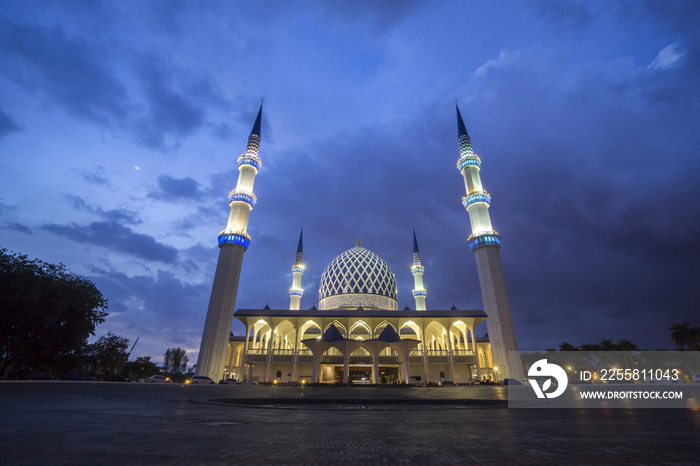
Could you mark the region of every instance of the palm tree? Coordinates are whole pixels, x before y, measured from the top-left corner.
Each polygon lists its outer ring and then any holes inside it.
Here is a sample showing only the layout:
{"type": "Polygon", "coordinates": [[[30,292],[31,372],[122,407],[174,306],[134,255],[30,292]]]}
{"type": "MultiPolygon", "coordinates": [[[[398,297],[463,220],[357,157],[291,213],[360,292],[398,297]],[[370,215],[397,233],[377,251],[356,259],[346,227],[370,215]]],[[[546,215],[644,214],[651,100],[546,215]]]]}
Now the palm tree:
{"type": "Polygon", "coordinates": [[[577,351],[580,349],[579,348],[567,342],[562,342],[559,346],[559,351],[577,351]]]}
{"type": "Polygon", "coordinates": [[[615,351],[616,349],[615,345],[613,344],[612,339],[604,339],[599,343],[600,347],[600,351],[615,351]]]}
{"type": "Polygon", "coordinates": [[[689,321],[681,323],[676,321],[669,329],[671,332],[671,338],[674,342],[679,350],[687,349],[694,351],[700,351],[700,327],[691,327],[689,321]]]}
{"type": "Polygon", "coordinates": [[[579,346],[579,348],[583,351],[591,352],[600,350],[600,345],[598,344],[585,343],[579,346]]]}
{"type": "Polygon", "coordinates": [[[636,345],[629,340],[625,339],[621,339],[614,345],[616,351],[637,351],[638,349],[637,345],[636,345]]]}

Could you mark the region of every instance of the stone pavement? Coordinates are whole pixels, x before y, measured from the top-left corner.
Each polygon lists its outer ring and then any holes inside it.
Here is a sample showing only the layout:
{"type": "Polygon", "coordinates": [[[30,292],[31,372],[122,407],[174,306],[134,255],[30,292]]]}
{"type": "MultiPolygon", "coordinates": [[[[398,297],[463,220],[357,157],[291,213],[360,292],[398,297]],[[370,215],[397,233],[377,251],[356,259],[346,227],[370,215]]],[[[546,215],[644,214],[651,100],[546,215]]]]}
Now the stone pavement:
{"type": "Polygon", "coordinates": [[[0,387],[0,464],[401,464],[504,464],[527,465],[552,464],[700,464],[700,410],[657,409],[653,410],[557,410],[509,409],[503,406],[505,387],[413,388],[320,388],[163,385],[96,382],[1,382],[0,387]],[[312,404],[297,404],[300,399],[310,399],[312,404]],[[264,403],[268,399],[275,399],[283,404],[264,403]],[[263,404],[251,405],[253,399],[262,400],[263,404]]]}

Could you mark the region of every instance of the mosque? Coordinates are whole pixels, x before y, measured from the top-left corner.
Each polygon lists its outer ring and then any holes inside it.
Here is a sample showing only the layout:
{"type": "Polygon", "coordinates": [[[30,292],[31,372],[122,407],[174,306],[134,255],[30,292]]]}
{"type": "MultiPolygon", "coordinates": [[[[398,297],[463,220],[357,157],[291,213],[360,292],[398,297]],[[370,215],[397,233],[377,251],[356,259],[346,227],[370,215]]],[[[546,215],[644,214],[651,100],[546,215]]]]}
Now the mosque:
{"type": "Polygon", "coordinates": [[[475,256],[485,310],[427,310],[426,305],[427,292],[423,284],[424,271],[415,230],[413,234],[413,266],[415,309],[398,310],[396,278],[389,264],[356,240],[355,246],[341,253],[330,262],[321,275],[317,307],[301,311],[302,279],[305,269],[303,258],[303,231],[300,235],[294,264],[289,309],[234,309],[243,258],[251,239],[247,232],[249,216],[256,202],[253,187],[261,162],[259,155],[262,109],[261,105],[244,153],[238,160],[239,175],[236,187],[229,195],[230,213],[226,228],[218,235],[219,256],[202,338],[196,372],[217,381],[223,378],[276,383],[351,383],[358,384],[439,382],[446,379],[459,383],[487,379],[524,378],[520,364],[508,364],[508,352],[518,349],[499,253],[500,237],[492,227],[489,213],[490,195],[482,188],[480,175],[481,160],[473,151],[468,133],[457,107],[459,158],[456,166],[464,180],[466,192],[462,202],[470,217],[472,231],[468,243],[475,256]],[[233,336],[230,331],[234,316],[246,327],[245,336],[233,336]],[[476,337],[476,326],[485,320],[489,337],[476,337]]]}

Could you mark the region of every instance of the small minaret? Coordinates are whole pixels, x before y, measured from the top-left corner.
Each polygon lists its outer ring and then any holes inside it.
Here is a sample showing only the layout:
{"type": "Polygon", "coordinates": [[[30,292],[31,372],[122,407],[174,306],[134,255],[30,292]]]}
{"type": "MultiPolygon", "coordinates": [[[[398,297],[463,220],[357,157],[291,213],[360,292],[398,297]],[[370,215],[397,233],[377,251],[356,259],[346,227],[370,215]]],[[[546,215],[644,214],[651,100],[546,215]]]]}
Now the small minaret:
{"type": "Polygon", "coordinates": [[[303,263],[303,229],[301,229],[300,236],[296,255],[296,259],[295,263],[292,267],[293,277],[293,282],[292,286],[289,290],[290,302],[290,310],[300,310],[300,302],[303,295],[303,290],[301,287],[302,276],[305,270],[305,267],[303,263]]]}
{"type": "Polygon", "coordinates": [[[195,374],[209,376],[216,382],[222,378],[238,288],[243,256],[249,245],[251,239],[247,232],[249,216],[257,200],[253,192],[254,180],[262,163],[258,155],[260,141],[262,103],[249,137],[246,152],[237,159],[239,174],[235,189],[229,193],[230,212],[226,228],[218,235],[219,256],[206,317],[195,374]]]}
{"type": "Polygon", "coordinates": [[[419,250],[415,230],[414,228],[413,235],[413,264],[411,268],[414,278],[414,284],[415,288],[412,292],[415,299],[416,310],[421,311],[426,310],[426,298],[427,292],[424,287],[423,278],[424,268],[421,263],[419,250]]]}
{"type": "Polygon", "coordinates": [[[466,193],[462,202],[469,215],[472,233],[468,239],[469,246],[475,255],[484,309],[487,315],[487,326],[494,367],[498,369],[497,378],[502,379],[507,377],[522,380],[524,375],[520,364],[508,367],[508,351],[519,351],[499,253],[501,239],[492,226],[489,211],[491,197],[482,187],[480,175],[481,160],[472,150],[471,142],[458,107],[457,106],[458,136],[460,157],[457,163],[457,168],[464,178],[466,193]]]}

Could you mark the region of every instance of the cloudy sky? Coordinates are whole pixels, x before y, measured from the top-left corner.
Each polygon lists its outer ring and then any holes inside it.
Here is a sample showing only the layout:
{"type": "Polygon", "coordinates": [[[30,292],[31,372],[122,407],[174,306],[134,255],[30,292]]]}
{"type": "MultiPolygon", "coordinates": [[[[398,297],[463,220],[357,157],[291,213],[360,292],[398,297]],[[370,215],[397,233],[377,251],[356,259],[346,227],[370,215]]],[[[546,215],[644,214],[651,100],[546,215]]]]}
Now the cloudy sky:
{"type": "Polygon", "coordinates": [[[468,247],[469,219],[461,204],[465,186],[456,168],[458,153],[454,100],[458,101],[476,152],[481,156],[483,186],[492,194],[491,217],[503,240],[501,255],[521,350],[626,337],[645,349],[672,348],[668,327],[675,321],[698,321],[700,298],[700,4],[693,1],[370,1],[264,2],[242,1],[0,1],[0,246],[51,262],[61,262],[95,282],[109,301],[109,316],[97,335],[110,331],[139,342],[133,354],[160,360],[167,347],[182,346],[195,362],[218,253],[216,238],[228,217],[227,193],[236,185],[236,159],[243,151],[260,102],[264,98],[261,152],[263,166],[254,186],[259,201],[249,219],[252,242],[244,260],[236,308],[286,308],[299,229],[304,227],[306,272],[302,309],[317,303],[319,278],[326,265],[357,239],[388,262],[397,277],[400,307],[413,306],[411,273],[412,229],[416,229],[424,265],[429,308],[483,309],[474,258],[468,247]]]}

